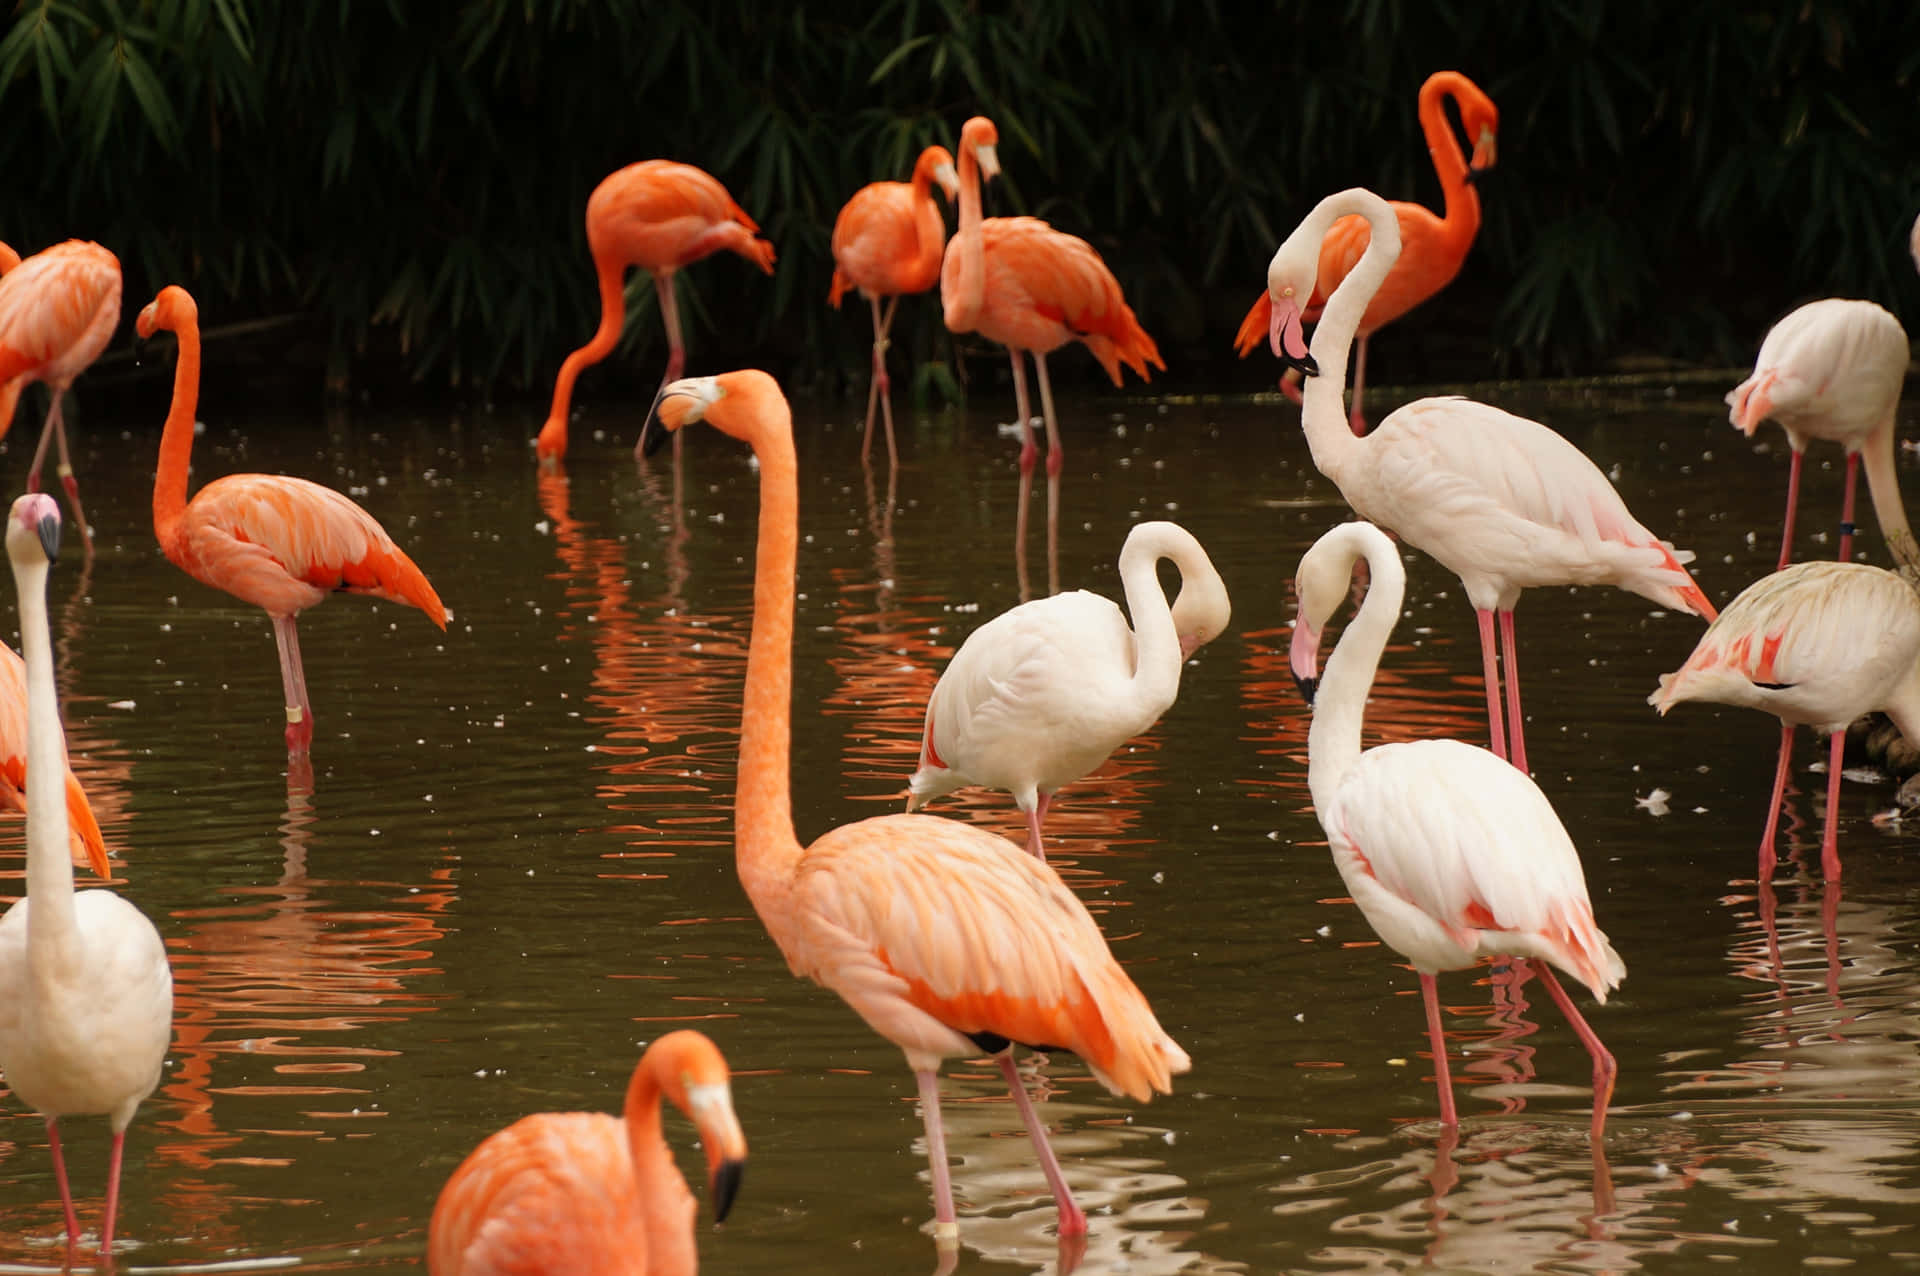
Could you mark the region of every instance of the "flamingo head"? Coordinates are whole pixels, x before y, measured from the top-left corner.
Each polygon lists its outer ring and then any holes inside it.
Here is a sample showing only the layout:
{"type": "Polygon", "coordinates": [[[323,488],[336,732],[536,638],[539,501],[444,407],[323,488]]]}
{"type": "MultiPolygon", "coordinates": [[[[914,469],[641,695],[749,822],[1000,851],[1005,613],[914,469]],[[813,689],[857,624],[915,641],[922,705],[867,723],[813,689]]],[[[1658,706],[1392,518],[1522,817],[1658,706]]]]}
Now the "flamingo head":
{"type": "Polygon", "coordinates": [[[1319,679],[1319,649],[1325,625],[1347,598],[1355,564],[1362,555],[1366,534],[1380,535],[1369,524],[1341,524],[1341,528],[1364,528],[1364,532],[1322,536],[1302,557],[1295,578],[1297,609],[1289,655],[1290,671],[1307,704],[1313,705],[1319,679]]]}
{"type": "Polygon", "coordinates": [[[185,328],[197,326],[197,306],[193,298],[185,289],[174,284],[162,289],[155,299],[141,310],[136,320],[136,332],[141,339],[150,338],[159,330],[178,332],[185,328]]]}
{"type": "Polygon", "coordinates": [[[535,439],[536,456],[542,470],[549,473],[558,472],[567,448],[567,424],[564,416],[549,417],[535,439]]]}
{"type": "Polygon", "coordinates": [[[997,157],[997,129],[991,120],[983,116],[971,117],[963,126],[960,143],[962,155],[972,154],[983,178],[991,179],[999,174],[1000,166],[997,157]]]}
{"type": "Polygon", "coordinates": [[[1750,438],[1760,424],[1772,414],[1774,406],[1774,388],[1780,377],[1779,370],[1770,368],[1753,375],[1725,396],[1725,402],[1730,406],[1730,422],[1750,438]]]}
{"type": "Polygon", "coordinates": [[[61,517],[54,499],[45,493],[34,492],[22,495],[13,503],[7,529],[6,542],[10,558],[17,563],[29,563],[41,555],[48,564],[56,559],[60,539],[61,517]]]}
{"type": "Polygon", "coordinates": [[[754,445],[761,431],[777,422],[791,430],[790,410],[776,380],[764,371],[749,369],[712,376],[684,378],[661,387],[642,433],[642,452],[648,456],[655,454],[669,433],[702,419],[733,436],[754,445]]]}
{"type": "Polygon", "coordinates": [[[718,1049],[706,1035],[688,1029],[664,1035],[648,1049],[640,1067],[645,1068],[655,1055],[664,1055],[660,1072],[662,1094],[691,1118],[698,1129],[709,1169],[709,1189],[716,1223],[725,1220],[741,1183],[747,1151],[745,1138],[731,1102],[729,1067],[718,1049]]]}
{"type": "Polygon", "coordinates": [[[959,179],[953,156],[945,147],[934,145],[924,149],[916,164],[915,179],[920,180],[924,171],[926,181],[938,184],[949,203],[957,199],[959,188],[959,179]]]}

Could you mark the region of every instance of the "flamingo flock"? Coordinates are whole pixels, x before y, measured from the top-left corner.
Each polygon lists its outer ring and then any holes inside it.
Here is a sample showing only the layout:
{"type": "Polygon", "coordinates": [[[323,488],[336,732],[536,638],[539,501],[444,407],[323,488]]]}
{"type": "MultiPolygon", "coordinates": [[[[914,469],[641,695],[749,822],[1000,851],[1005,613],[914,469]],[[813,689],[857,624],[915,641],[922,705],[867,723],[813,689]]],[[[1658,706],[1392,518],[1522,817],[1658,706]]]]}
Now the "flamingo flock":
{"type": "MultiPolygon", "coordinates": [[[[1473,180],[1494,163],[1499,111],[1464,74],[1439,72],[1420,88],[1418,116],[1445,197],[1444,215],[1355,188],[1321,198],[1276,249],[1238,342],[1243,356],[1265,340],[1300,388],[1300,426],[1315,466],[1358,517],[1327,529],[1297,563],[1290,665],[1310,709],[1304,779],[1345,891],[1383,943],[1412,965],[1423,1002],[1443,1132],[1459,1128],[1436,976],[1497,960],[1542,983],[1592,1060],[1589,1136],[1598,1156],[1621,1070],[1554,970],[1606,1003],[1627,967],[1600,927],[1577,844],[1529,773],[1513,612],[1529,587],[1610,585],[1707,624],[1692,654],[1648,699],[1662,714],[1689,699],[1764,709],[1782,722],[1779,760],[1757,870],[1768,881],[1796,725],[1830,733],[1822,874],[1837,880],[1841,731],[1859,715],[1880,710],[1920,746],[1920,558],[1893,476],[1895,416],[1909,348],[1898,319],[1872,302],[1834,298],[1799,307],[1765,336],[1752,376],[1727,393],[1730,423],[1750,436],[1767,419],[1785,429],[1792,450],[1779,567],[1717,609],[1676,547],[1634,516],[1599,466],[1546,425],[1462,396],[1399,405],[1369,430],[1362,406],[1368,340],[1442,289],[1464,266],[1481,218],[1473,180]],[[1409,588],[1392,532],[1457,576],[1477,619],[1490,747],[1438,738],[1363,747],[1364,709],[1409,588]],[[1816,438],[1846,449],[1839,562],[1790,562],[1802,454],[1816,438]],[[1854,488],[1861,461],[1894,571],[1852,562],[1854,488]],[[1323,635],[1364,571],[1366,592],[1322,666],[1323,635]]],[[[1112,1094],[1147,1103],[1196,1065],[1111,948],[1100,923],[1047,857],[1043,825],[1052,800],[1164,717],[1198,653],[1232,623],[1228,586],[1198,538],[1175,521],[1139,520],[1116,547],[1126,609],[1092,591],[1050,592],[979,624],[957,647],[929,696],[905,810],[799,837],[792,812],[794,624],[801,556],[799,464],[790,406],[776,379],[756,369],[687,376],[675,272],[723,250],[772,275],[776,248],[714,176],[662,158],[616,170],[586,200],[586,237],[600,291],[599,328],[561,367],[533,451],[549,483],[564,464],[574,383],[621,340],[629,265],[647,270],[669,353],[634,446],[639,462],[699,422],[745,446],[756,466],[759,504],[733,818],[735,875],[790,973],[823,986],[903,1054],[919,1100],[936,1247],[946,1269],[963,1236],[941,1108],[945,1061],[991,1058],[1028,1133],[1065,1245],[1090,1228],[1015,1053],[1074,1054],[1112,1094]],[[1007,791],[1025,820],[1026,844],[918,810],[967,785],[1007,791]],[[1169,603],[1159,564],[1180,577],[1169,603]]],[[[0,1070],[19,1101],[45,1116],[69,1259],[84,1240],[60,1144],[64,1117],[106,1115],[113,1141],[97,1248],[111,1264],[125,1132],[157,1084],[172,1035],[171,975],[160,932],[121,894],[74,888],[76,862],[107,878],[113,867],[85,794],[66,762],[45,598],[62,517],[37,482],[50,440],[85,554],[93,553],[64,430],[63,401],[116,330],[123,275],[109,249],[72,240],[23,258],[0,244],[0,431],[31,381],[51,394],[26,486],[5,524],[25,658],[0,649],[0,803],[27,814],[27,895],[0,919],[0,1070]]],[[[897,305],[938,285],[945,327],[1007,349],[1021,441],[1018,543],[1038,452],[1024,370],[1031,357],[1047,442],[1051,566],[1064,450],[1046,356],[1081,343],[1115,384],[1166,366],[1111,270],[1086,240],[1031,217],[985,217],[981,187],[1000,172],[998,129],[978,115],[959,128],[954,150],[926,145],[906,182],[880,179],[854,193],[832,227],[832,306],[854,291],[868,300],[872,337],[862,459],[878,415],[898,464],[887,353],[897,305]],[[934,187],[957,206],[951,238],[934,187]]],[[[676,1276],[698,1270],[697,1206],[668,1146],[662,1107],[679,1108],[698,1128],[716,1223],[734,1206],[748,1144],[720,1045],[686,1029],[649,1044],[631,1073],[621,1113],[534,1113],[481,1140],[442,1186],[427,1227],[426,1266],[436,1276],[594,1272],[676,1276]]],[[[425,574],[373,517],[342,492],[293,475],[226,474],[187,492],[202,363],[198,308],[186,289],[168,284],[136,316],[139,337],[171,332],[178,351],[153,485],[153,534],[169,562],[269,615],[282,674],[289,773],[306,772],[317,741],[295,618],[332,592],[358,593],[415,607],[443,631],[451,615],[425,574]]]]}

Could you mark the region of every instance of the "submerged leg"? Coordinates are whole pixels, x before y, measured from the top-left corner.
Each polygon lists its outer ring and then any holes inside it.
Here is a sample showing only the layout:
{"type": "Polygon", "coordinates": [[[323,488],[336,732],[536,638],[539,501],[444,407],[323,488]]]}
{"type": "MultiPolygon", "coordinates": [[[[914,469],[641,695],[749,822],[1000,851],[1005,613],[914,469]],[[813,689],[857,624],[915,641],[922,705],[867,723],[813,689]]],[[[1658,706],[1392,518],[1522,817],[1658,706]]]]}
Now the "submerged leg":
{"type": "Polygon", "coordinates": [[[118,1199],[125,1134],[124,1130],[116,1130],[112,1137],[106,1201],[100,1250],[102,1257],[110,1261],[118,1199]]]}
{"type": "Polygon", "coordinates": [[[1593,1059],[1594,1105],[1590,1135],[1597,1145],[1603,1138],[1605,1119],[1618,1071],[1614,1056],[1606,1048],[1581,1015],[1547,963],[1541,960],[1532,963],[1536,972],[1593,1059]]]}
{"type": "Polygon", "coordinates": [[[1507,719],[1510,759],[1513,765],[1524,774],[1528,771],[1524,742],[1524,735],[1517,664],[1517,645],[1515,640],[1513,612],[1509,609],[1499,612],[1500,629],[1502,644],[1502,660],[1508,710],[1507,719]]]}
{"type": "Polygon", "coordinates": [[[863,461],[869,453],[876,397],[884,420],[890,463],[897,464],[897,449],[890,398],[890,381],[886,366],[886,352],[890,345],[889,332],[899,300],[897,295],[890,298],[883,312],[877,296],[871,298],[875,333],[873,352],[873,369],[862,452],[863,461]]]}
{"type": "Polygon", "coordinates": [[[1854,513],[1858,471],[1860,458],[1858,451],[1849,450],[1846,454],[1846,471],[1841,522],[1838,561],[1850,562],[1852,541],[1855,529],[1854,513]]]}
{"type": "Polygon", "coordinates": [[[1494,613],[1488,610],[1476,609],[1483,659],[1483,676],[1488,705],[1488,717],[1492,752],[1504,760],[1508,759],[1506,736],[1501,707],[1501,688],[1497,654],[1494,613]]]}
{"type": "Polygon", "coordinates": [[[283,679],[283,690],[287,722],[286,741],[290,753],[304,753],[309,749],[313,734],[312,713],[305,684],[294,615],[272,617],[283,679]]]}
{"type": "Polygon", "coordinates": [[[1418,976],[1424,1004],[1433,1057],[1436,1083],[1441,1111],[1441,1122],[1444,1127],[1457,1129],[1458,1121],[1453,1097],[1444,1036],[1442,1029],[1435,976],[1422,973],[1418,976]]]}
{"type": "Polygon", "coordinates": [[[1356,354],[1352,406],[1349,416],[1350,429],[1355,436],[1365,436],[1367,426],[1362,406],[1364,390],[1369,336],[1361,335],[1358,339],[1356,354]]]}
{"type": "Polygon", "coordinates": [[[1783,570],[1789,564],[1803,459],[1803,453],[1798,449],[1792,449],[1790,457],[1789,480],[1783,526],[1782,544],[1777,570],[1783,570]]]}
{"type": "Polygon", "coordinates": [[[1009,1049],[995,1056],[1035,1148],[1043,1172],[1057,1205],[1059,1235],[1066,1236],[1084,1234],[1087,1228],[1086,1215],[1074,1200],[1022,1079],[1019,1075],[1009,1049]]]}
{"type": "Polygon", "coordinates": [[[1842,774],[1845,730],[1833,732],[1830,739],[1827,790],[1827,802],[1822,839],[1822,869],[1825,882],[1835,882],[1841,877],[1841,870],[1837,847],[1837,822],[1842,774]]]}
{"type": "Polygon", "coordinates": [[[1775,839],[1790,766],[1794,728],[1792,724],[1783,724],[1779,757],[1768,815],[1758,855],[1758,879],[1762,884],[1771,882],[1776,864],[1775,839]]]}
{"type": "Polygon", "coordinates": [[[60,1140],[57,1118],[47,1117],[46,1122],[49,1138],[51,1157],[64,1209],[66,1233],[69,1252],[78,1245],[80,1237],[79,1225],[72,1198],[60,1140]]]}
{"type": "Polygon", "coordinates": [[[934,1239],[940,1248],[955,1248],[958,1244],[957,1213],[954,1206],[944,1130],[940,1112],[938,1072],[930,1070],[916,1070],[932,1178],[935,1209],[934,1239]]]}
{"type": "Polygon", "coordinates": [[[1038,378],[1044,423],[1048,440],[1047,472],[1048,476],[1048,523],[1047,538],[1048,594],[1058,593],[1058,549],[1060,477],[1064,460],[1044,353],[1036,352],[1033,356],[1038,378]]]}

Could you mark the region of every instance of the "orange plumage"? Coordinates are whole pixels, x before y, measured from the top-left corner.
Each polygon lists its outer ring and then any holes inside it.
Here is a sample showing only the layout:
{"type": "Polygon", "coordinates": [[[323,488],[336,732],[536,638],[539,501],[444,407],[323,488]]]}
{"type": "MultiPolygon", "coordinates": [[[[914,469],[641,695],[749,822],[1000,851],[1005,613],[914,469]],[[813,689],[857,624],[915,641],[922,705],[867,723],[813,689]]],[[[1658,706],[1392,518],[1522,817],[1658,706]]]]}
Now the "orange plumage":
{"type": "MultiPolygon", "coordinates": [[[[0,643],[0,807],[24,813],[26,808],[27,744],[27,698],[25,665],[18,653],[0,643]]],[[[85,863],[103,880],[112,874],[103,838],[84,790],[69,766],[64,780],[71,854],[76,864],[85,863]]]]}

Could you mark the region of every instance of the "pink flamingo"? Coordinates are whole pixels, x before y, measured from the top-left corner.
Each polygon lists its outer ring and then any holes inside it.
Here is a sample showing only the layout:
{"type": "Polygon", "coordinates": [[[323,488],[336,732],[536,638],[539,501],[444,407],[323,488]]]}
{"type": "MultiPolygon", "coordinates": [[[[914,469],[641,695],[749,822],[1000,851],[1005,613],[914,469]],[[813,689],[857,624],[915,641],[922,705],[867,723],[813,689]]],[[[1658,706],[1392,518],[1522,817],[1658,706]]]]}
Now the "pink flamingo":
{"type": "Polygon", "coordinates": [[[1846,475],[1838,559],[1850,560],[1857,473],[1864,456],[1870,496],[1890,552],[1899,563],[1920,567],[1920,555],[1901,503],[1894,463],[1895,416],[1908,364],[1908,341],[1902,325],[1888,311],[1870,301],[1829,298],[1802,305],[1775,324],[1764,339],[1752,375],[1726,395],[1732,424],[1750,437],[1769,416],[1779,422],[1787,434],[1791,455],[1779,569],[1789,564],[1804,451],[1810,438],[1841,443],[1846,453],[1846,475]]]}
{"type": "Polygon", "coordinates": [[[944,1251],[957,1247],[958,1229],[939,1107],[938,1067],[943,1059],[992,1053],[1006,1078],[1058,1207],[1061,1236],[1083,1235],[1087,1227],[1012,1060],[1014,1043],[1075,1052],[1111,1091],[1145,1101],[1190,1067],[1187,1055],[1159,1026],[1145,998],[1114,959],[1085,906],[1045,864],[1000,838],[961,822],[901,813],[840,826],[802,847],[792,825],[789,785],[792,641],[797,543],[797,475],[789,407],[776,382],[762,371],[740,371],[669,384],[656,411],[668,431],[702,419],[751,445],[760,467],[760,520],[735,809],[737,864],[743,887],[791,969],[835,991],[878,1032],[901,1047],[917,1077],[933,1180],[937,1243],[944,1251]]]}
{"type": "Polygon", "coordinates": [[[83,512],[64,430],[62,398],[75,379],[95,361],[110,339],[119,319],[122,288],[120,265],[112,252],[96,243],[71,239],[21,260],[9,247],[4,255],[12,260],[0,277],[0,438],[9,427],[20,392],[34,380],[46,382],[52,398],[28,473],[27,490],[37,491],[50,437],[58,444],[57,470],[71,505],[86,555],[92,553],[92,535],[83,512]]]}
{"type": "Polygon", "coordinates": [[[876,399],[883,412],[890,459],[898,461],[885,358],[888,336],[900,296],[928,291],[939,281],[946,240],[945,224],[930,188],[937,181],[950,201],[959,186],[953,160],[946,147],[926,146],[917,159],[910,182],[877,181],[858,190],[837,215],[830,246],[836,262],[828,302],[837,309],[846,291],[856,287],[870,302],[873,324],[872,370],[862,446],[863,460],[869,454],[876,399]],[[883,314],[881,297],[888,298],[883,314]]]}
{"type": "Polygon", "coordinates": [[[568,1273],[628,1276],[693,1276],[698,1267],[694,1228],[696,1204],[662,1134],[661,1103],[668,1100],[695,1121],[707,1161],[715,1223],[725,1220],[741,1179],[747,1146],[732,1104],[728,1067],[713,1041],[695,1030],[677,1030],[658,1039],[644,1051],[628,1083],[622,1116],[576,1112],[531,1114],[485,1139],[450,1176],[437,1201],[429,1224],[428,1267],[431,1276],[561,1276],[568,1273]]]}
{"type": "Polygon", "coordinates": [[[313,737],[313,716],[302,665],[296,626],[297,615],[337,591],[365,594],[417,607],[442,630],[450,616],[425,576],[370,515],[341,493],[299,477],[256,474],[228,475],[205,485],[188,503],[186,493],[200,370],[200,338],[195,301],[183,288],[168,285],[137,316],[136,331],[144,339],[163,329],[175,332],[180,347],[172,398],[162,437],[153,498],[155,536],[167,558],[194,578],[266,610],[273,624],[282,672],[289,754],[306,755],[313,737]]]}
{"type": "MultiPolygon", "coordinates": [[[[0,809],[26,812],[30,743],[28,672],[24,660],[9,648],[0,643],[0,809]]],[[[111,867],[104,841],[86,793],[68,763],[63,732],[62,749],[63,788],[73,862],[87,864],[102,880],[111,877],[111,867]]]]}
{"type": "Polygon", "coordinates": [[[774,245],[757,236],[758,227],[716,178],[692,165],[657,159],[630,164],[605,178],[590,195],[586,209],[586,232],[599,286],[602,319],[590,342],[567,356],[556,379],[550,413],[536,439],[536,454],[542,466],[556,466],[565,455],[571,394],[579,373],[610,354],[620,337],[625,315],[624,273],[629,265],[649,271],[670,350],[662,386],[680,377],[686,359],[674,290],[675,271],[722,250],[735,252],[771,275],[775,258],[774,245]]]}
{"type": "Polygon", "coordinates": [[[1795,726],[1805,724],[1830,735],[1826,812],[1822,840],[1823,873],[1829,882],[1838,878],[1837,823],[1845,728],[1856,718],[1875,709],[1887,712],[1909,742],[1920,746],[1920,595],[1898,574],[1863,564],[1819,561],[1791,565],[1750,584],[1718,615],[1679,670],[1661,677],[1658,690],[1648,699],[1663,715],[1680,701],[1703,701],[1754,707],[1777,716],[1782,724],[1779,760],[1757,867],[1761,882],[1770,881],[1776,864],[1775,835],[1789,769],[1795,726]]]}
{"type": "Polygon", "coordinates": [[[1308,374],[1301,419],[1315,464],[1359,515],[1391,530],[1459,576],[1478,617],[1493,751],[1526,769],[1512,611],[1524,587],[1613,584],[1667,607],[1710,618],[1715,609],[1682,566],[1693,555],[1676,551],[1637,521],[1600,470],[1572,444],[1540,424],[1462,397],[1418,399],[1389,414],[1369,436],[1355,437],[1347,423],[1342,391],[1346,358],[1360,314],[1399,253],[1398,224],[1388,204],[1373,193],[1355,188],[1324,198],[1277,251],[1269,269],[1273,351],[1308,374]],[[1301,337],[1302,305],[1313,292],[1320,245],[1332,221],[1357,212],[1372,225],[1368,250],[1326,304],[1309,353],[1301,337]],[[1496,660],[1495,616],[1499,625],[1511,741],[1502,729],[1501,663],[1496,660]]]}
{"type": "Polygon", "coordinates": [[[1009,790],[1028,821],[1028,851],[1044,860],[1041,827],[1054,791],[1097,770],[1118,746],[1151,727],[1177,698],[1183,663],[1225,629],[1231,614],[1225,586],[1197,539],[1173,522],[1149,521],[1132,528],[1119,556],[1119,571],[1134,626],[1111,600],[1085,590],[1061,593],[1015,606],[969,634],[941,674],[928,702],[919,764],[910,781],[909,811],[960,787],[978,785],[1009,790]],[[1181,572],[1181,591],[1170,608],[1157,575],[1157,563],[1170,558],[1181,572]]]}
{"type": "Polygon", "coordinates": [[[1449,738],[1390,744],[1361,751],[1364,705],[1404,597],[1405,573],[1393,541],[1371,524],[1353,521],[1328,531],[1303,556],[1296,577],[1299,612],[1291,641],[1290,666],[1314,710],[1309,735],[1309,783],[1317,817],[1327,833],[1337,869],[1354,901],[1380,938],[1412,963],[1418,974],[1433,1052],[1443,1126],[1457,1126],[1434,974],[1473,966],[1481,956],[1509,955],[1538,974],[1593,1059],[1592,1140],[1599,1143],[1618,1067],[1550,970],[1555,965],[1587,986],[1601,1004],[1625,976],[1625,965],[1596,926],[1578,853],[1546,797],[1527,775],[1486,751],[1449,738]],[[1363,557],[1371,575],[1366,597],[1318,677],[1321,630],[1348,594],[1354,566],[1363,557]]]}

